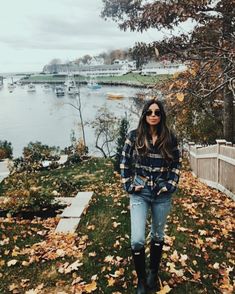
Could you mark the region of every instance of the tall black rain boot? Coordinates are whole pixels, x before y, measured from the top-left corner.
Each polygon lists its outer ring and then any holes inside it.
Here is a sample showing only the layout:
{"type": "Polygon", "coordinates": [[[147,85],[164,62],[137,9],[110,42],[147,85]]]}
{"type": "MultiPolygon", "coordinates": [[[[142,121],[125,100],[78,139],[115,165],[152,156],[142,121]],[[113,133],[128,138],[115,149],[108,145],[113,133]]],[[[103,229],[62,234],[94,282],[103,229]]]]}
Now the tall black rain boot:
{"type": "Polygon", "coordinates": [[[158,277],[158,273],[160,265],[160,263],[162,255],[162,250],[164,243],[164,241],[157,241],[151,240],[150,247],[150,268],[149,273],[147,279],[147,287],[151,290],[160,290],[160,287],[158,277]]]}
{"type": "Polygon", "coordinates": [[[136,294],[145,294],[147,293],[146,278],[145,259],[145,248],[143,247],[139,250],[133,250],[132,248],[132,255],[138,279],[137,289],[136,294]]]}

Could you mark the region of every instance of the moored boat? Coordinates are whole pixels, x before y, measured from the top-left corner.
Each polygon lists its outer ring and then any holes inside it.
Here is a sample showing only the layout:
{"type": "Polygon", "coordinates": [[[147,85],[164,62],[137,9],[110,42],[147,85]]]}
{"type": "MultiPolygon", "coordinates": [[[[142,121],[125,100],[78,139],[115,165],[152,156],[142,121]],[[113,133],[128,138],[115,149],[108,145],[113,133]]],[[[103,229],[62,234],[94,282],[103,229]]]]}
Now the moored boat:
{"type": "Polygon", "coordinates": [[[107,93],[107,99],[111,99],[109,100],[116,99],[123,99],[124,97],[124,95],[120,93],[107,93]]]}
{"type": "Polygon", "coordinates": [[[56,86],[55,89],[55,94],[58,96],[64,96],[65,95],[65,91],[63,86],[56,86]]]}
{"type": "Polygon", "coordinates": [[[13,78],[11,78],[11,82],[9,83],[8,84],[8,88],[11,93],[16,87],[16,85],[13,81],[13,78]]]}
{"type": "Polygon", "coordinates": [[[45,91],[49,91],[51,88],[50,84],[46,83],[43,85],[44,92],[45,91]]]}
{"type": "Polygon", "coordinates": [[[2,89],[4,84],[3,83],[3,76],[0,76],[0,89],[2,89]]]}
{"type": "Polygon", "coordinates": [[[88,88],[94,90],[102,88],[101,87],[101,85],[100,85],[96,82],[94,80],[90,80],[87,84],[87,86],[88,88]]]}
{"type": "Polygon", "coordinates": [[[79,90],[76,84],[76,82],[73,75],[70,74],[70,76],[69,74],[64,84],[66,88],[66,91],[68,95],[74,95],[79,94],[79,90]]]}
{"type": "Polygon", "coordinates": [[[27,91],[30,92],[35,92],[36,90],[36,88],[34,84],[30,83],[28,86],[28,87],[27,91]]]}

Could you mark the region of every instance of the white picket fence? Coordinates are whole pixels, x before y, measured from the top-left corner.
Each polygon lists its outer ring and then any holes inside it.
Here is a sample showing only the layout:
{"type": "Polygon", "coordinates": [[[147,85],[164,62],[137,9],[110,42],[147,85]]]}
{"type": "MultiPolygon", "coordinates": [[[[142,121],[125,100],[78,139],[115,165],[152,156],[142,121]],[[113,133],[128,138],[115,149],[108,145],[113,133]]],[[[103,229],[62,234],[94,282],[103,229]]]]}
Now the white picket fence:
{"type": "Polygon", "coordinates": [[[233,199],[235,200],[235,148],[230,142],[226,142],[226,140],[216,140],[217,144],[204,147],[196,145],[193,142],[189,143],[189,153],[190,163],[193,174],[199,178],[208,185],[221,191],[225,193],[233,199]]]}

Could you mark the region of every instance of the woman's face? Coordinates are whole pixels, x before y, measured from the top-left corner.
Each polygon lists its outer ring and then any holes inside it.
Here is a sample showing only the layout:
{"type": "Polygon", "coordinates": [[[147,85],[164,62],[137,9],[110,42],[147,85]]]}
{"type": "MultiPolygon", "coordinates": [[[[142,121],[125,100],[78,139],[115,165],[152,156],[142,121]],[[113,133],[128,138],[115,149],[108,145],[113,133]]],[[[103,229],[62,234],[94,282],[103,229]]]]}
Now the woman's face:
{"type": "Polygon", "coordinates": [[[146,122],[151,126],[155,126],[159,124],[161,119],[161,115],[160,110],[157,104],[155,103],[154,103],[150,105],[146,113],[146,122]]]}

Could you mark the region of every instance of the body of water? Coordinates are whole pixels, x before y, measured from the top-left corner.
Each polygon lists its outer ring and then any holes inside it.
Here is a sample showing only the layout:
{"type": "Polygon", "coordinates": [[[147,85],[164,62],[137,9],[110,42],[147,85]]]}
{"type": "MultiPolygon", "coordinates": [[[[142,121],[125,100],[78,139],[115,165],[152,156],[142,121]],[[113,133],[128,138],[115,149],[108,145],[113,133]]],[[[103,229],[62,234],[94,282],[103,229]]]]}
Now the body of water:
{"type": "MultiPolygon", "coordinates": [[[[67,95],[61,97],[57,97],[52,88],[45,90],[42,85],[36,85],[36,92],[27,92],[27,86],[17,86],[11,94],[6,84],[11,80],[4,80],[4,86],[0,91],[0,140],[6,140],[12,143],[14,157],[21,156],[23,148],[30,142],[34,142],[39,141],[50,146],[58,146],[63,148],[71,144],[70,136],[73,129],[77,138],[82,137],[81,127],[79,125],[79,112],[68,103],[76,104],[76,99],[72,98],[67,95]]],[[[99,151],[95,147],[95,136],[94,129],[89,125],[95,118],[99,108],[106,105],[109,111],[113,112],[115,116],[121,118],[127,113],[133,127],[135,127],[138,119],[137,116],[131,114],[128,110],[132,102],[131,97],[135,96],[138,92],[148,91],[142,89],[127,87],[114,87],[104,86],[100,89],[96,90],[89,89],[85,86],[81,86],[80,91],[83,118],[85,122],[86,142],[89,149],[89,153],[99,155],[99,151]],[[107,93],[111,92],[124,94],[124,98],[120,100],[107,100],[107,93]]]]}

